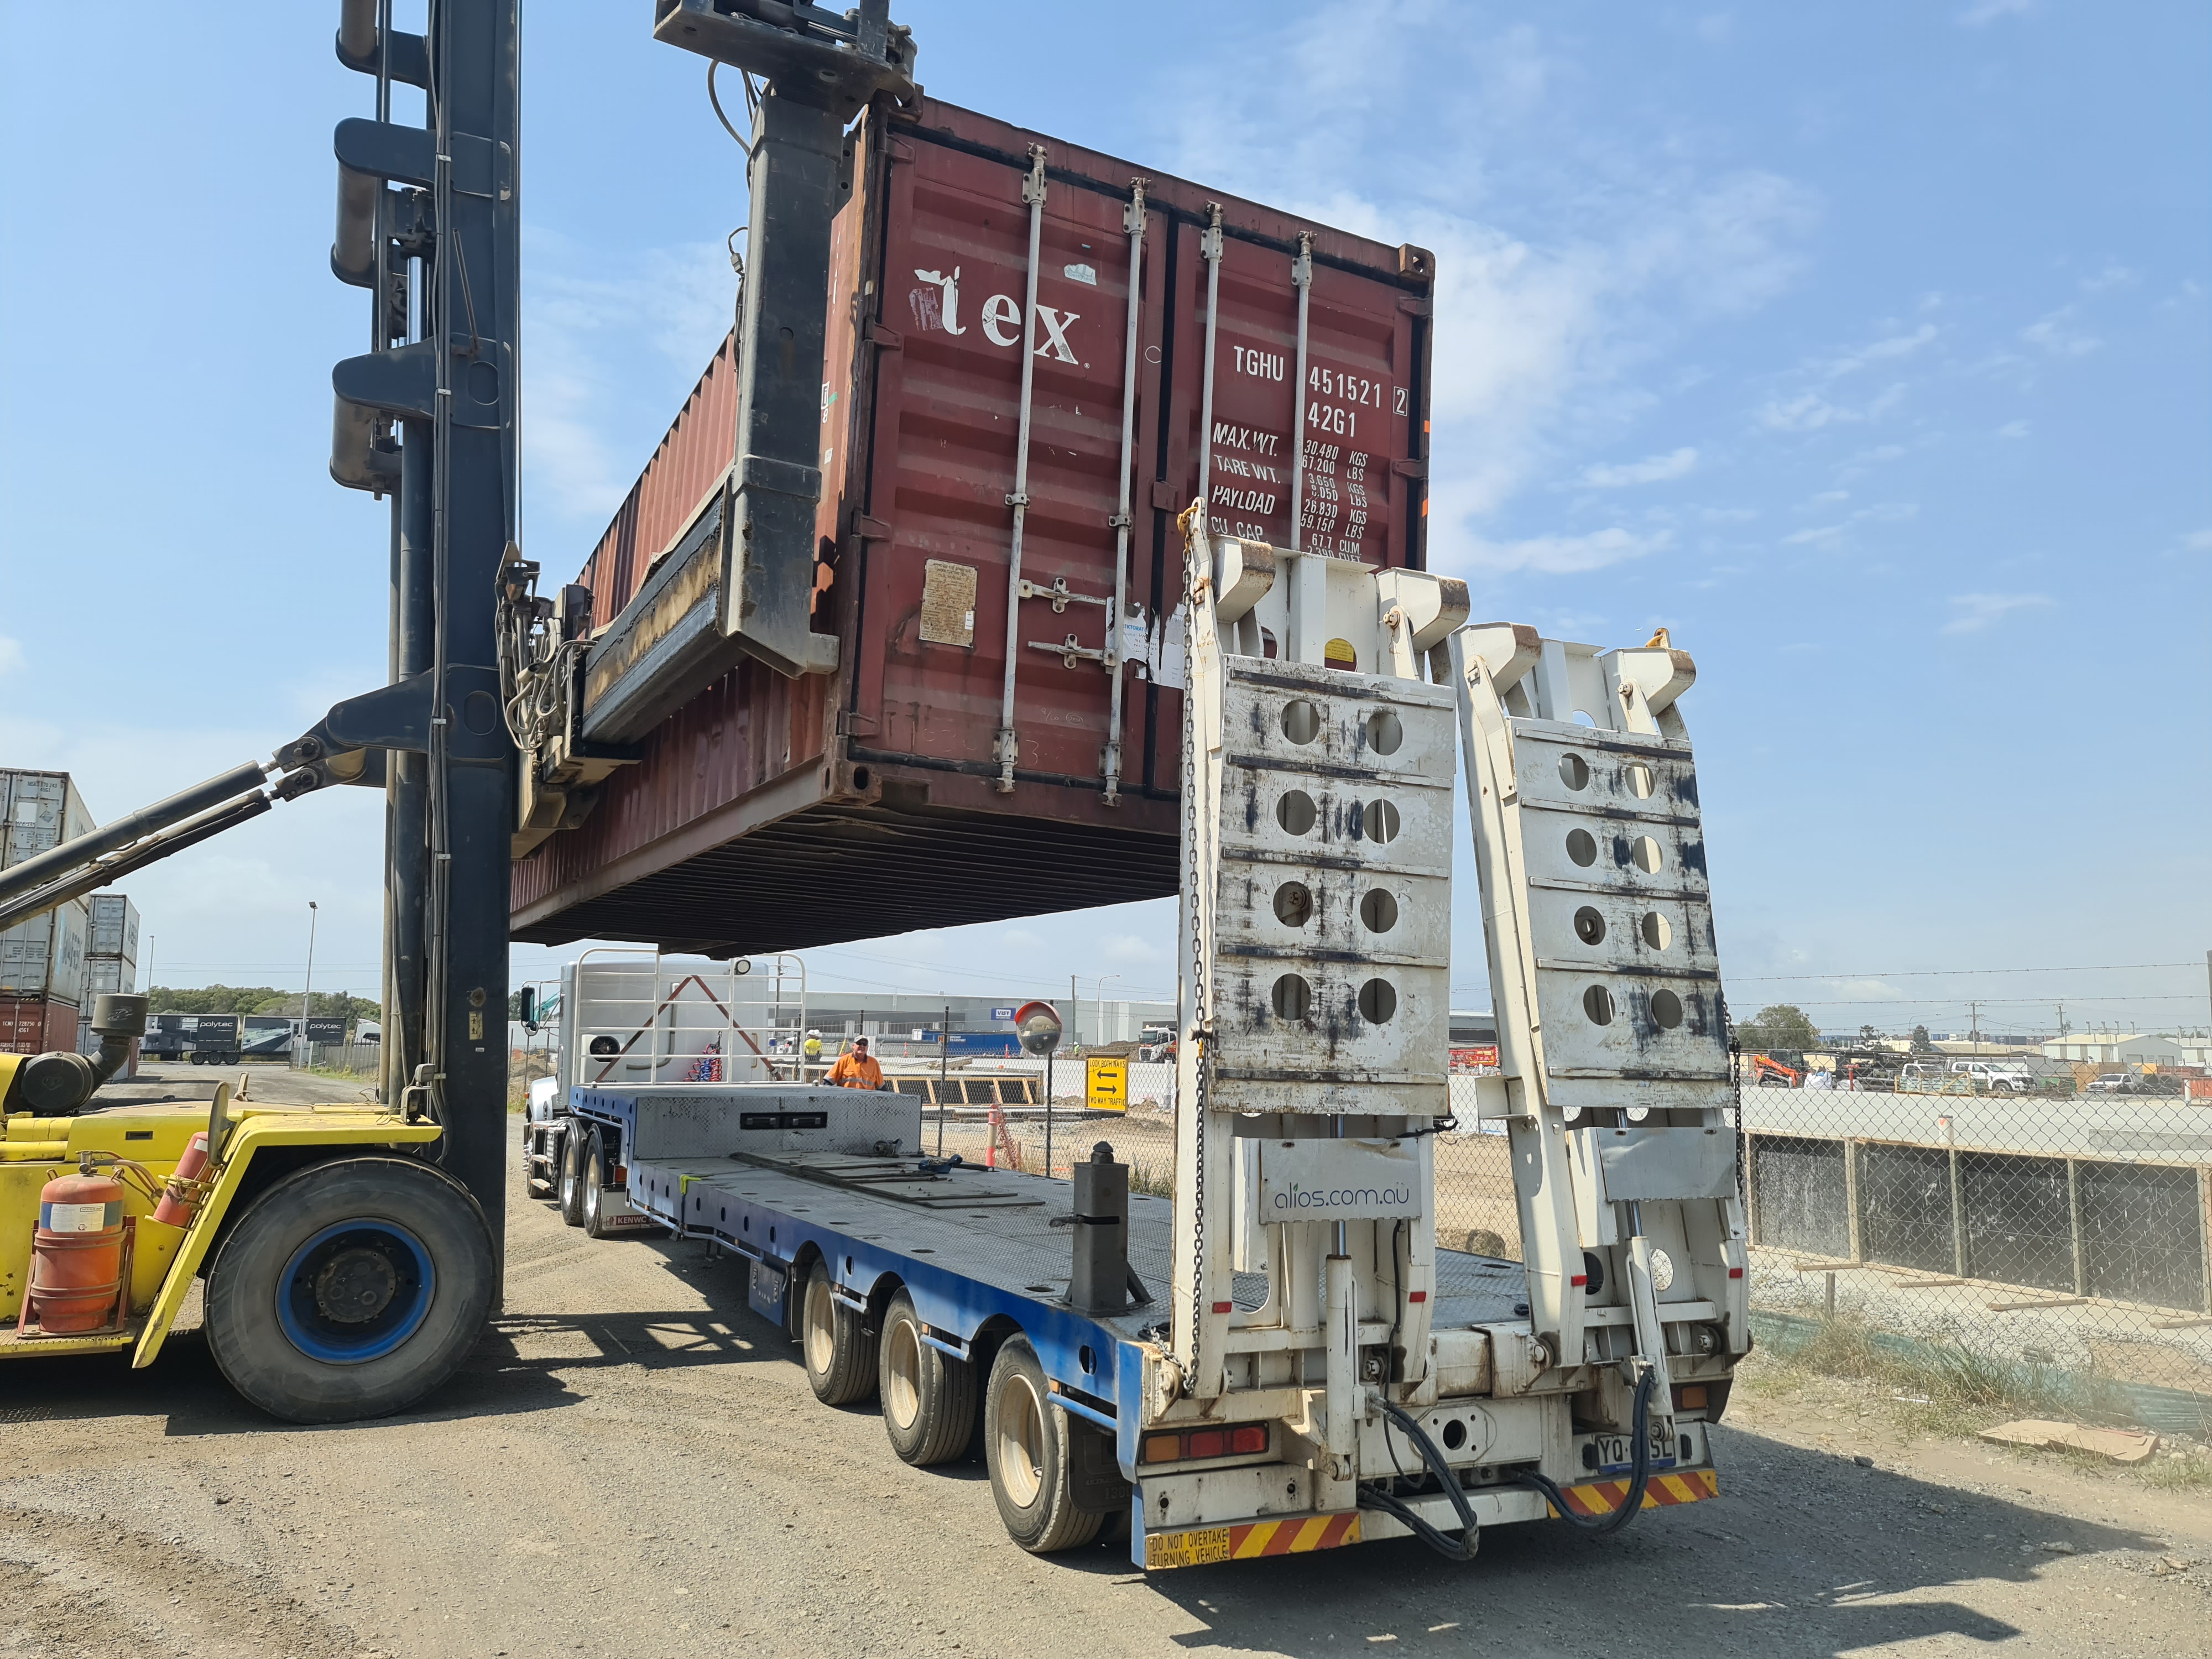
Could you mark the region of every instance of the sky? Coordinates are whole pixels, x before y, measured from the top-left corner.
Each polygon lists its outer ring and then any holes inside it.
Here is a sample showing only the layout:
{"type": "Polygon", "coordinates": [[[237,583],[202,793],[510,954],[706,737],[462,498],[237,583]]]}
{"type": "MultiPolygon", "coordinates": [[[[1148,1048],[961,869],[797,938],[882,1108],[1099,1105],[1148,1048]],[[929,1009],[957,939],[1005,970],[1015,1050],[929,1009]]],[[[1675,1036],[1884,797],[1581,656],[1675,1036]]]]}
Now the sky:
{"type": "MultiPolygon", "coordinates": [[[[1738,1015],[1786,1000],[1832,1030],[1910,1028],[2039,1029],[2206,1024],[2212,820],[2212,12],[2197,3],[1895,0],[1731,9],[1396,1],[1083,8],[902,0],[930,93],[1164,171],[1438,255],[1431,565],[1471,582],[1477,613],[1603,645],[1638,643],[1662,623],[1700,669],[1683,709],[1697,744],[1723,975],[1738,1015]]],[[[369,83],[334,62],[335,5],[239,4],[150,53],[96,50],[64,9],[0,0],[0,764],[70,769],[104,819],[272,749],[384,674],[385,508],[328,482],[329,364],[361,349],[363,297],[329,277],[336,121],[369,112],[369,83]]],[[[699,59],[651,41],[644,4],[525,7],[523,544],[557,579],[580,564],[726,326],[733,288],[724,240],[745,214],[736,154],[707,106],[699,59]]],[[[344,791],[296,804],[131,881],[160,983],[301,983],[316,900],[315,984],[374,994],[380,911],[379,801],[344,791]]],[[[1156,902],[810,951],[821,987],[1023,994],[1173,994],[1172,904],[1156,902]]],[[[1454,1003],[1488,1006],[1472,878],[1455,903],[1454,1003]]],[[[516,947],[518,980],[578,950],[516,947]]]]}

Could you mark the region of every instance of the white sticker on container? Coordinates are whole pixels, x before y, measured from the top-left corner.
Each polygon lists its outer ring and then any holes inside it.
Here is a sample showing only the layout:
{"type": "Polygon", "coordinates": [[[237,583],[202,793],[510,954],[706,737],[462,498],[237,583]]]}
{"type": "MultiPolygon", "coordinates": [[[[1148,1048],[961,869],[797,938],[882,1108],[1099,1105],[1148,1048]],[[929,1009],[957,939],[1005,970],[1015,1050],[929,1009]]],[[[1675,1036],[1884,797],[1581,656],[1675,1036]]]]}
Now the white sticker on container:
{"type": "Polygon", "coordinates": [[[1094,268],[1088,264],[1074,263],[1064,265],[1064,276],[1068,279],[1079,283],[1096,286],[1097,275],[1094,268]]]}
{"type": "Polygon", "coordinates": [[[41,1227],[49,1231],[65,1233],[88,1233],[103,1231],[108,1225],[107,1214],[110,1206],[101,1203],[87,1204],[49,1204],[42,1206],[41,1227]]]}

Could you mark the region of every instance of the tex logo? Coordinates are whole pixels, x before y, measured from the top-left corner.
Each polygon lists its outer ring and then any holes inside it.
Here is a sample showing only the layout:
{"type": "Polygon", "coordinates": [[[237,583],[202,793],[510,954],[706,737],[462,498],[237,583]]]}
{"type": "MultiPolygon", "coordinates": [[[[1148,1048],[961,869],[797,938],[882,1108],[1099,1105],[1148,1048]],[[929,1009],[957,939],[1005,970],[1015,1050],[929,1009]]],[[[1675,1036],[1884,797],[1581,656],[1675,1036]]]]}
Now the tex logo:
{"type": "MultiPolygon", "coordinates": [[[[916,268],[914,273],[919,285],[910,291],[909,302],[918,331],[939,331],[956,337],[969,333],[969,326],[963,319],[962,270],[957,266],[949,272],[916,268]]],[[[1023,302],[1008,293],[993,293],[981,302],[978,324],[984,337],[994,347],[1018,349],[1024,338],[1023,302]]],[[[1034,355],[1072,365],[1083,366],[1072,349],[1067,332],[1081,316],[1039,303],[1035,309],[1038,342],[1034,355]]]]}

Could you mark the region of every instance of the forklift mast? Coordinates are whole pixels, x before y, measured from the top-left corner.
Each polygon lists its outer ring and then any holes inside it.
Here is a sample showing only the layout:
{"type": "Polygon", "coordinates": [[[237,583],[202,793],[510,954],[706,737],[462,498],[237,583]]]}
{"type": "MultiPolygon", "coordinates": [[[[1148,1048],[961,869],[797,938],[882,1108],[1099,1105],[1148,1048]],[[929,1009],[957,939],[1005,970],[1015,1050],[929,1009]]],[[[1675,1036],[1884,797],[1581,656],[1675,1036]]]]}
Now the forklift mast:
{"type": "Polygon", "coordinates": [[[508,865],[515,750],[504,708],[498,652],[500,611],[526,576],[517,551],[518,161],[518,0],[432,0],[423,35],[394,31],[389,0],[344,0],[336,48],[342,63],[374,79],[374,116],[339,122],[333,138],[339,177],[333,275],[369,292],[368,350],[335,366],[332,478],[389,501],[391,562],[389,684],[335,706],[317,728],[278,754],[279,763],[310,768],[357,751],[389,759],[330,780],[382,785],[386,799],[385,1003],[393,1012],[385,1041],[385,1097],[444,1127],[443,1164],[475,1194],[499,1237],[504,1183],[508,865]],[[422,88],[426,121],[417,127],[391,118],[394,82],[422,88]]]}

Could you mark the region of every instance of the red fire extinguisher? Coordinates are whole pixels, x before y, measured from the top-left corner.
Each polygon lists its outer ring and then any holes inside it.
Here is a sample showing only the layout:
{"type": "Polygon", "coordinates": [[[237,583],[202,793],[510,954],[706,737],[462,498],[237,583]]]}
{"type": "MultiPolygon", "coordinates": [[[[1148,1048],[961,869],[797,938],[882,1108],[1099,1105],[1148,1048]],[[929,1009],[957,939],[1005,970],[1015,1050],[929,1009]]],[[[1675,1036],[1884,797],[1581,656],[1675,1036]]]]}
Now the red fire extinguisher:
{"type": "Polygon", "coordinates": [[[93,1174],[86,1171],[58,1177],[42,1188],[24,1317],[49,1335],[90,1334],[119,1324],[125,1274],[126,1238],[123,1183],[110,1176],[93,1174]]]}
{"type": "Polygon", "coordinates": [[[199,1179],[209,1161],[209,1135],[204,1131],[192,1135],[153,1214],[155,1219],[171,1226],[188,1227],[205,1194],[199,1179]]]}

